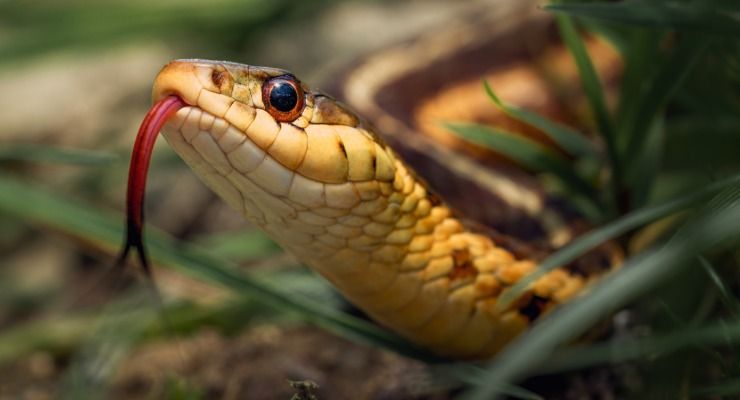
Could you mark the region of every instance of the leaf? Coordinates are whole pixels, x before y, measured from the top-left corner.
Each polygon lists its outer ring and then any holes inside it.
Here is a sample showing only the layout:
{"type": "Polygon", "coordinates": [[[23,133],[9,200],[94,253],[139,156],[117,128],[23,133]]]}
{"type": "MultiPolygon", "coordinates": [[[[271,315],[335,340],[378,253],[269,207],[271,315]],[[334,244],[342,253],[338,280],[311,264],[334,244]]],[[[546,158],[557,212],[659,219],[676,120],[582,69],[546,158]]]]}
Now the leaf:
{"type": "Polygon", "coordinates": [[[505,103],[499,99],[487,81],[484,81],[484,86],[488,95],[499,108],[508,115],[520,121],[530,125],[540,130],[553,140],[556,144],[568,153],[573,156],[583,157],[595,160],[599,158],[598,154],[592,142],[587,139],[584,135],[566,126],[550,120],[534,112],[505,103]]]}
{"type": "Polygon", "coordinates": [[[595,189],[587,182],[573,171],[573,168],[566,159],[551,150],[536,142],[518,135],[481,125],[465,123],[447,123],[443,125],[459,136],[465,139],[501,153],[522,165],[522,166],[533,171],[550,173],[560,179],[561,183],[577,194],[588,200],[598,207],[595,189]]]}
{"type": "Polygon", "coordinates": [[[730,2],[706,1],[644,1],[630,0],[613,3],[591,3],[549,4],[545,6],[546,10],[558,13],[562,13],[577,17],[583,17],[599,19],[605,21],[654,28],[666,28],[680,30],[691,30],[721,34],[729,34],[740,37],[740,7],[730,2]]]}
{"type": "Polygon", "coordinates": [[[734,222],[740,219],[740,190],[731,187],[718,195],[705,207],[705,212],[687,224],[664,246],[645,252],[628,260],[622,268],[593,287],[585,296],[575,299],[536,323],[531,329],[516,339],[508,346],[488,365],[483,373],[483,382],[473,388],[466,398],[473,400],[489,399],[497,393],[496,382],[515,382],[534,370],[551,356],[555,348],[581,334],[598,321],[659,284],[667,277],[677,273],[680,268],[685,268],[688,260],[705,251],[727,243],[728,239],[740,236],[740,225],[734,222]]]}

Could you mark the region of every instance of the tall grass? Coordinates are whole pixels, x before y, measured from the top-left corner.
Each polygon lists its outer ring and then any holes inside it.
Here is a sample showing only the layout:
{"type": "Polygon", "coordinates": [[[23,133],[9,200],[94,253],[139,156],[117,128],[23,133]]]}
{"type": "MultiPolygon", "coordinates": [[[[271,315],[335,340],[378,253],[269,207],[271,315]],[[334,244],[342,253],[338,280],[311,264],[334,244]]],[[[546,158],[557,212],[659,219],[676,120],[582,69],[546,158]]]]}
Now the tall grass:
{"type": "MultiPolygon", "coordinates": [[[[541,274],[574,258],[584,250],[610,237],[628,243],[639,235],[639,226],[684,209],[690,209],[646,249],[628,256],[623,268],[589,291],[587,295],[567,305],[535,325],[481,370],[466,398],[485,399],[498,394],[500,382],[518,382],[531,374],[630,362],[645,370],[646,389],[622,388],[631,396],[686,398],[692,393],[719,393],[728,397],[738,394],[731,354],[718,355],[716,348],[734,347],[737,342],[735,315],[738,259],[736,251],[740,234],[740,189],[736,176],[722,180],[740,171],[740,159],[717,151],[702,151],[704,143],[719,140],[738,149],[740,132],[736,117],[740,109],[740,81],[738,73],[740,6],[729,1],[700,2],[682,1],[632,1],[615,2],[557,2],[544,8],[556,14],[561,35],[575,60],[597,124],[596,132],[607,150],[600,163],[605,179],[593,181],[591,191],[606,195],[596,199],[596,221],[612,221],[543,261],[538,271],[525,279],[501,300],[513,299],[541,274]],[[618,109],[613,114],[606,109],[600,82],[578,33],[578,27],[608,38],[621,53],[626,66],[618,109]],[[655,333],[646,338],[632,337],[610,339],[603,343],[573,347],[569,342],[616,311],[638,301],[642,304],[660,303],[659,309],[635,312],[642,328],[655,333]],[[676,369],[675,353],[691,361],[689,372],[676,369]],[[700,372],[714,367],[722,371],[713,382],[700,372]],[[677,154],[692,155],[685,164],[675,158],[677,154]],[[735,129],[730,135],[724,126],[730,120],[735,129]],[[695,121],[689,132],[685,130],[686,121],[695,121]],[[707,351],[718,357],[706,357],[707,351]],[[695,273],[703,268],[704,276],[695,273]]],[[[522,150],[494,138],[507,134],[484,127],[452,127],[465,138],[472,138],[516,159],[522,150]]],[[[576,159],[590,155],[572,152],[569,140],[551,123],[524,114],[507,112],[515,118],[540,128],[576,159]]],[[[529,164],[530,169],[555,176],[570,188],[575,178],[562,174],[562,167],[529,164]]],[[[488,90],[496,107],[505,107],[492,90],[488,90]]],[[[530,144],[529,152],[542,152],[530,144]]]]}

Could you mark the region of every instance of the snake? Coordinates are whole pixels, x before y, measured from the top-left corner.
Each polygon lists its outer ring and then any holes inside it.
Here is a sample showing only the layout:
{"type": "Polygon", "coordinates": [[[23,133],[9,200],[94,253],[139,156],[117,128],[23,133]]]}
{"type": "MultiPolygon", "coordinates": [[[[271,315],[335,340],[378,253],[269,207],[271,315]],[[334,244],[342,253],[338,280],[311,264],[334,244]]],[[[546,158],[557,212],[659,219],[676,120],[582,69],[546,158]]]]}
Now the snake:
{"type": "Polygon", "coordinates": [[[489,359],[541,317],[582,293],[596,280],[613,268],[613,262],[591,274],[564,265],[535,280],[521,296],[503,307],[498,304],[502,294],[538,267],[538,258],[509,244],[505,235],[495,234],[469,221],[439,195],[371,123],[328,94],[313,89],[287,70],[221,61],[182,59],[168,62],[154,79],[152,94],[154,104],[141,125],[132,156],[127,206],[129,235],[126,249],[136,248],[145,262],[142,239],[144,186],[153,144],[160,131],[172,148],[212,191],[286,250],[332,283],[347,299],[379,324],[438,355],[458,359],[489,359]]]}
{"type": "MultiPolygon", "coordinates": [[[[153,105],[140,126],[131,159],[126,206],[128,232],[122,257],[135,248],[146,272],[150,273],[142,236],[146,179],[154,143],[160,131],[174,150],[214,193],[299,260],[326,278],[351,302],[374,321],[414,343],[446,358],[469,360],[489,359],[541,318],[579,295],[620,264],[620,249],[609,248],[550,271],[536,279],[514,301],[501,301],[511,288],[536,269],[543,256],[573,239],[576,232],[533,184],[530,176],[507,163],[486,164],[492,155],[473,152],[434,126],[422,126],[433,117],[418,117],[418,110],[434,109],[449,119],[460,95],[453,86],[446,97],[431,93],[453,77],[460,78],[467,72],[479,96],[481,73],[500,88],[511,81],[514,92],[552,108],[529,64],[512,62],[523,58],[520,43],[529,40],[542,55],[552,53],[540,38],[552,23],[527,2],[510,2],[505,6],[470,11],[458,24],[370,57],[334,79],[346,85],[331,88],[353,107],[309,86],[287,70],[221,61],[182,59],[167,63],[155,78],[152,93],[153,105]],[[477,61],[460,68],[454,61],[461,56],[477,61]],[[408,103],[407,98],[432,99],[422,106],[408,103]],[[432,131],[431,137],[416,134],[419,130],[432,131]],[[491,73],[476,68],[494,65],[491,73]]],[[[546,61],[551,69],[562,63],[557,55],[546,61]]],[[[603,52],[597,60],[610,60],[603,52]]]]}

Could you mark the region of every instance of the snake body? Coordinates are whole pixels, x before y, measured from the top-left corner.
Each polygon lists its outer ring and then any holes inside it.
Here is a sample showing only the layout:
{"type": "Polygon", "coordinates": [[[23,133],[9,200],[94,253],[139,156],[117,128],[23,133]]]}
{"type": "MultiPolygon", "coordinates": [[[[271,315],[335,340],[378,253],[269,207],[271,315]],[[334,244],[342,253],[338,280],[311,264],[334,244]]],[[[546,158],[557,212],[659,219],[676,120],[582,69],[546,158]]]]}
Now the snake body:
{"type": "Polygon", "coordinates": [[[165,66],[155,80],[153,94],[155,102],[175,94],[187,105],[173,115],[161,132],[174,149],[211,189],[293,255],[328,279],[352,302],[378,322],[405,337],[444,356],[469,359],[490,357],[547,311],[580,293],[593,277],[562,268],[556,269],[536,281],[528,292],[504,310],[495,307],[501,294],[537,266],[535,260],[516,256],[486,234],[470,229],[377,134],[368,123],[328,95],[312,91],[287,71],[225,62],[198,60],[176,60],[165,66]],[[282,95],[295,90],[299,101],[282,95]]]}

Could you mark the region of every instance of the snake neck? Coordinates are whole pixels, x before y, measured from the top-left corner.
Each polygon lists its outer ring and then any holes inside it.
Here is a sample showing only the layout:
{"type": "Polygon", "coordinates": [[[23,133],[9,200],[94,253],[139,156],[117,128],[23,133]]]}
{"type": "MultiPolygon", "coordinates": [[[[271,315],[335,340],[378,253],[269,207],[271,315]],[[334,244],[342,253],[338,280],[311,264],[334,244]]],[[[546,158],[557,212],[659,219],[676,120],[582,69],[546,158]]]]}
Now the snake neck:
{"type": "Polygon", "coordinates": [[[376,320],[416,343],[427,346],[444,355],[467,358],[478,358],[493,354],[543,313],[576,294],[586,282],[580,277],[558,269],[538,281],[530,292],[506,310],[499,310],[496,305],[499,294],[536,267],[532,261],[517,258],[486,236],[468,230],[443,202],[429,192],[427,188],[390,149],[382,148],[384,172],[373,180],[332,184],[319,184],[279,164],[243,137],[233,144],[228,128],[221,132],[213,127],[218,120],[195,106],[179,110],[163,131],[167,140],[209,187],[287,250],[328,279],[351,301],[376,320]],[[262,161],[248,173],[241,171],[243,159],[262,161]],[[213,118],[210,129],[191,128],[213,118]]]}

